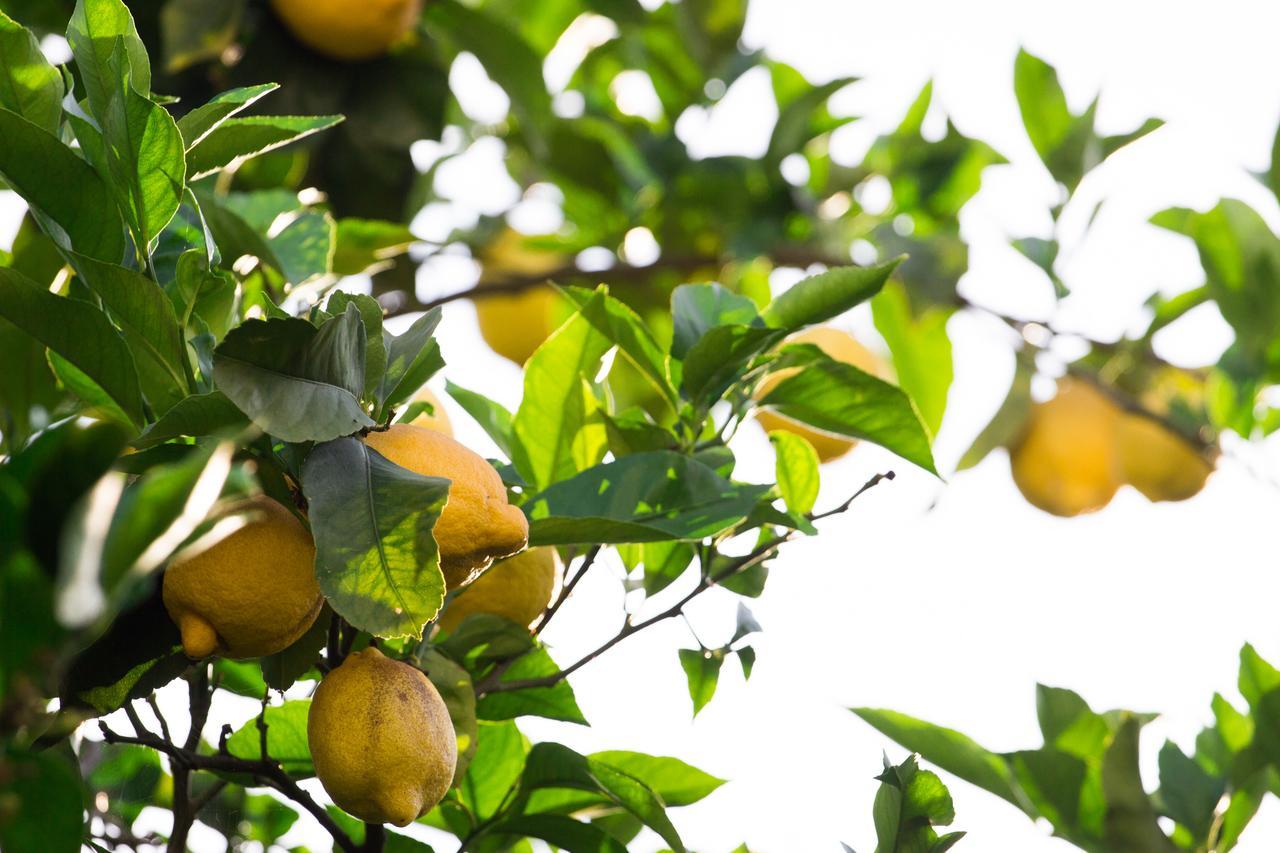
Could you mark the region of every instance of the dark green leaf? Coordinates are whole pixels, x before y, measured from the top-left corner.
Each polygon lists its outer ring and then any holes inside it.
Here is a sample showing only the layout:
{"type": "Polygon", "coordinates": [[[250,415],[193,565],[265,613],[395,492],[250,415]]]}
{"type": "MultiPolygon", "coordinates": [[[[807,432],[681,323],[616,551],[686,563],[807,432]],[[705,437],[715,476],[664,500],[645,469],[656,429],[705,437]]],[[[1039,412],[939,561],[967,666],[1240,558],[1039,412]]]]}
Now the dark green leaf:
{"type": "Polygon", "coordinates": [[[375,298],[363,294],[351,295],[338,291],[331,295],[327,304],[328,313],[336,316],[345,312],[347,305],[355,305],[360,314],[365,330],[365,372],[362,396],[369,397],[373,395],[384,376],[388,359],[388,351],[384,340],[382,320],[382,309],[375,298]]]}
{"type": "Polygon", "coordinates": [[[326,603],[306,633],[283,651],[261,658],[261,670],[264,683],[272,689],[280,691],[287,690],[314,666],[326,642],[329,628],[333,617],[332,611],[326,603]]]}
{"type": "Polygon", "coordinates": [[[448,496],[449,480],[418,475],[392,463],[355,438],[342,438],[316,446],[303,464],[302,487],[310,508],[310,519],[317,546],[316,569],[320,587],[334,610],[356,627],[382,637],[421,636],[423,626],[434,617],[444,599],[445,585],[439,566],[439,555],[432,531],[448,496]]]}
{"type": "Polygon", "coordinates": [[[1139,733],[1142,723],[1140,717],[1126,712],[1106,753],[1102,768],[1102,777],[1106,806],[1104,838],[1107,849],[1141,851],[1148,853],[1172,853],[1177,849],[1162,832],[1157,822],[1157,815],[1143,786],[1139,769],[1139,733]]]}
{"type": "MultiPolygon", "coordinates": [[[[561,679],[553,685],[489,693],[478,701],[476,711],[478,718],[486,720],[504,720],[527,716],[538,716],[556,720],[587,725],[586,720],[577,704],[573,691],[567,680],[561,679]]],[[[542,678],[559,673],[559,668],[544,648],[540,646],[518,658],[502,675],[501,683],[542,678]]]]}
{"type": "Polygon", "coordinates": [[[248,418],[218,390],[209,393],[188,396],[171,408],[131,443],[136,447],[144,448],[183,436],[202,437],[242,428],[248,425],[248,418]]]}
{"type": "Polygon", "coordinates": [[[494,825],[492,831],[497,834],[508,834],[540,839],[549,843],[556,848],[571,851],[590,851],[594,853],[626,853],[627,848],[607,833],[589,823],[585,823],[566,816],[546,814],[530,814],[507,818],[494,825]]]}
{"type": "Polygon", "coordinates": [[[712,328],[688,351],[683,365],[682,388],[695,405],[704,410],[720,399],[731,385],[740,379],[748,364],[758,355],[776,344],[785,337],[785,330],[736,325],[712,328]]]}
{"type": "Polygon", "coordinates": [[[280,88],[274,82],[261,85],[239,88],[219,93],[204,105],[190,111],[178,121],[178,126],[188,150],[230,117],[246,109],[264,96],[280,88]]]}
{"type": "Polygon", "coordinates": [[[263,154],[337,125],[344,119],[341,115],[325,116],[255,116],[226,118],[191,146],[188,156],[188,170],[192,180],[214,173],[239,161],[263,154]]]}
{"type": "Polygon", "coordinates": [[[1166,741],[1159,753],[1160,790],[1159,795],[1163,813],[1189,829],[1197,839],[1208,839],[1218,805],[1225,791],[1225,781],[1210,775],[1195,761],[1185,755],[1176,744],[1166,741]]]}
{"type": "Polygon", "coordinates": [[[204,0],[169,0],[160,12],[160,22],[164,47],[164,65],[167,72],[176,73],[196,64],[217,59],[234,43],[247,0],[229,0],[225,2],[209,3],[204,0]]]}
{"type": "Polygon", "coordinates": [[[0,822],[0,845],[10,851],[46,851],[50,853],[75,853],[81,849],[81,837],[85,831],[84,802],[87,795],[76,768],[59,753],[51,750],[40,753],[28,753],[12,747],[0,753],[0,765],[5,771],[0,777],[0,801],[5,802],[5,817],[0,822]]]}
{"type": "Polygon", "coordinates": [[[744,326],[763,325],[757,308],[751,300],[715,283],[691,285],[681,285],[672,292],[671,309],[674,328],[671,352],[673,357],[684,360],[690,349],[712,328],[729,325],[744,326]]]}
{"type": "Polygon", "coordinates": [[[387,365],[377,393],[378,404],[385,409],[397,406],[410,398],[444,363],[433,335],[441,317],[441,312],[439,308],[427,312],[415,320],[405,332],[397,336],[383,331],[387,355],[387,365]]]}

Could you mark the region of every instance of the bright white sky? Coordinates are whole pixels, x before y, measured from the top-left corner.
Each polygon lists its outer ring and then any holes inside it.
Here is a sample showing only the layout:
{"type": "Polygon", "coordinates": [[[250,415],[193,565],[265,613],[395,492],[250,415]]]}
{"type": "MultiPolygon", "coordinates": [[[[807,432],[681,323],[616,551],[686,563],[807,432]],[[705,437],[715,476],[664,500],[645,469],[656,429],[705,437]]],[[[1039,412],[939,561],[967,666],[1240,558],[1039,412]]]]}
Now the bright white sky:
{"type": "MultiPolygon", "coordinates": [[[[900,475],[775,561],[765,597],[751,606],[764,628],[752,680],[726,663],[717,697],[694,721],[675,649],[695,645],[678,619],[631,639],[571,679],[592,729],[530,720],[521,726],[533,740],[557,739],[583,751],[620,747],[676,756],[732,781],[704,802],[672,813],[687,845],[704,853],[726,853],[744,841],[761,853],[874,849],[871,807],[882,750],[898,761],[903,753],[844,709],[857,705],[889,707],[960,729],[995,750],[1038,746],[1033,689],[1036,681],[1077,689],[1096,707],[1164,712],[1145,734],[1146,782],[1155,788],[1154,755],[1165,736],[1189,749],[1216,689],[1235,699],[1236,653],[1246,640],[1280,663],[1269,563],[1258,540],[1280,512],[1276,448],[1234,447],[1202,495],[1184,504],[1153,506],[1128,488],[1101,514],[1072,521],[1057,520],[1026,505],[1012,486],[1002,452],[945,485],[872,446],[824,468],[823,503],[835,504],[874,473],[892,468],[900,475]]],[[[936,77],[936,99],[964,132],[994,144],[1013,164],[990,169],[962,224],[973,246],[965,295],[1020,316],[1045,317],[1052,304],[1047,281],[1005,244],[1008,236],[1047,235],[1054,188],[1020,129],[1011,83],[1013,57],[1020,44],[1058,66],[1072,108],[1080,109],[1102,88],[1101,124],[1107,132],[1126,131],[1151,114],[1169,126],[1118,156],[1082,187],[1080,205],[1066,221],[1063,276],[1075,294],[1056,317],[1059,325],[1105,339],[1141,323],[1140,304],[1152,291],[1178,292],[1202,280],[1190,243],[1145,224],[1148,215],[1171,204],[1206,208],[1223,194],[1244,198],[1280,225],[1276,203],[1244,171],[1265,169],[1280,107],[1280,9],[1269,3],[1223,0],[1211,11],[1190,2],[925,2],[869,3],[835,0],[754,0],[745,41],[821,80],[852,73],[865,79],[835,98],[836,110],[865,116],[832,141],[836,154],[855,162],[874,136],[894,126],[927,77],[936,77]],[[1084,212],[1103,194],[1109,199],[1088,240],[1077,240],[1084,212]]],[[[1003,327],[982,317],[958,316],[952,322],[957,374],[936,455],[950,467],[1002,399],[1013,368],[1003,327]]],[[[765,80],[746,77],[711,116],[689,116],[679,129],[699,153],[761,152],[776,113],[765,80]]],[[[947,777],[967,839],[958,850],[1036,853],[1074,849],[985,792],[947,777]]],[[[557,659],[568,663],[612,633],[621,614],[620,569],[606,563],[590,575],[545,636],[557,659]]],[[[482,345],[469,304],[449,305],[441,334],[450,379],[514,405],[520,397],[519,371],[482,345]]],[[[514,202],[514,186],[491,173],[501,149],[490,144],[441,174],[441,191],[459,187],[473,208],[497,213],[514,202]]],[[[1212,362],[1230,338],[1220,317],[1209,307],[1157,339],[1165,357],[1187,364],[1212,362]]],[[[726,640],[733,629],[734,596],[718,591],[702,597],[690,620],[708,646],[726,640]]],[[[761,431],[751,426],[735,441],[744,479],[770,478],[773,458],[761,431]]],[[[1256,853],[1280,847],[1280,807],[1271,799],[1237,850],[1256,853]]],[[[433,264],[418,284],[423,293],[445,293],[466,282],[469,261],[433,264]]],[[[476,69],[459,68],[477,112],[505,107],[476,69]]],[[[216,706],[209,733],[253,716],[253,702],[216,706]]],[[[468,212],[456,206],[435,209],[417,225],[425,237],[468,212]]],[[[454,407],[450,411],[462,440],[494,453],[481,431],[454,407]]],[[[545,192],[522,206],[520,223],[547,221],[545,192]]],[[[842,324],[875,343],[868,316],[857,311],[842,324]]],[[[290,840],[320,846],[304,818],[290,840]]],[[[657,850],[661,842],[646,833],[633,849],[657,850]]],[[[451,850],[449,842],[424,831],[439,852],[451,850]]],[[[204,850],[211,837],[196,833],[192,846],[204,850]]],[[[645,610],[682,593],[675,587],[645,610]]]]}

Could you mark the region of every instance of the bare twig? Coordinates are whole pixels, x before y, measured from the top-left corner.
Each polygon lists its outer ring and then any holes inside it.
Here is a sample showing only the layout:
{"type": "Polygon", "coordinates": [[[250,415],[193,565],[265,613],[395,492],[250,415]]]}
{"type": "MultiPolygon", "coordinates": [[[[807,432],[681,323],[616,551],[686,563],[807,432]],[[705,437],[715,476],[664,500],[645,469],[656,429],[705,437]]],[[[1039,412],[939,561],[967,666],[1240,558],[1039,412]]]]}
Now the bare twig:
{"type": "Polygon", "coordinates": [[[382,853],[385,845],[386,837],[385,827],[381,824],[365,822],[365,840],[362,849],[365,853],[382,853]]]}
{"type": "Polygon", "coordinates": [[[539,635],[562,605],[568,598],[578,583],[585,575],[594,563],[602,547],[597,544],[588,551],[577,571],[562,587],[558,596],[547,609],[533,631],[534,636],[539,635]]]}
{"type": "Polygon", "coordinates": [[[160,727],[161,735],[165,740],[172,741],[167,721],[160,710],[154,693],[147,696],[146,700],[152,711],[160,727]]]}
{"type": "MultiPolygon", "coordinates": [[[[707,590],[735,575],[739,574],[772,557],[778,549],[795,535],[795,531],[788,532],[765,542],[746,555],[733,559],[727,567],[714,574],[705,574],[693,589],[669,608],[638,622],[632,622],[629,617],[615,635],[567,667],[543,677],[503,682],[492,673],[476,686],[477,697],[492,693],[547,687],[553,686],[627,638],[653,625],[682,614],[688,604],[707,590]]],[[[894,479],[894,473],[890,471],[872,477],[849,498],[837,507],[821,513],[809,515],[810,520],[818,520],[846,512],[857,498],[883,481],[894,479]]]]}

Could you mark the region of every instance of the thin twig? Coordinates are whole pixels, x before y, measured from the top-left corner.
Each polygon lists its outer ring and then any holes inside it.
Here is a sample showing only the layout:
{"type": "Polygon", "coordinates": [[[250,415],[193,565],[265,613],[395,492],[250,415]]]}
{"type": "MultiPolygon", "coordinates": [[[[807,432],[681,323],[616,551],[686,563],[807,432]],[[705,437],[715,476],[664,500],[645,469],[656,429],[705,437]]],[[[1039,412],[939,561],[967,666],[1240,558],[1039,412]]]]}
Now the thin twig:
{"type": "Polygon", "coordinates": [[[168,741],[172,741],[167,721],[161,712],[154,693],[147,696],[146,700],[152,711],[160,727],[162,737],[168,741]]]}
{"type": "Polygon", "coordinates": [[[574,576],[563,585],[555,601],[548,607],[538,624],[533,630],[533,636],[538,636],[569,596],[577,585],[594,563],[602,547],[597,544],[588,551],[574,576]]]}

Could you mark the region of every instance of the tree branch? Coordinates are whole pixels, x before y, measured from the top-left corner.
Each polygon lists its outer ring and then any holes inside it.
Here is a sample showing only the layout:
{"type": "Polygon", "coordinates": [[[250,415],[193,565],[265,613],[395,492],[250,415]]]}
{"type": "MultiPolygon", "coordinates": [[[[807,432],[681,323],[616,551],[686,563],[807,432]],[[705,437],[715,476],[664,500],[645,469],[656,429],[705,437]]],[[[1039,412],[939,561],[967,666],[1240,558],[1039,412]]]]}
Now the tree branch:
{"type": "Polygon", "coordinates": [[[538,636],[558,610],[570,595],[578,583],[585,575],[594,563],[602,547],[597,544],[588,551],[574,576],[563,585],[555,601],[547,608],[538,624],[533,630],[533,636],[538,636]]]}
{"type": "MultiPolygon", "coordinates": [[[[499,681],[501,671],[497,669],[476,686],[477,698],[487,694],[553,686],[627,638],[653,625],[682,614],[685,607],[704,592],[733,576],[741,573],[771,557],[784,544],[793,538],[796,531],[789,532],[761,544],[748,554],[735,559],[724,569],[713,575],[704,575],[696,587],[670,607],[640,622],[626,621],[614,636],[570,665],[554,673],[542,677],[504,682],[499,681]]],[[[883,481],[894,479],[895,473],[891,471],[882,474],[876,474],[843,503],[828,511],[807,516],[812,522],[848,511],[856,499],[883,481]]]]}

